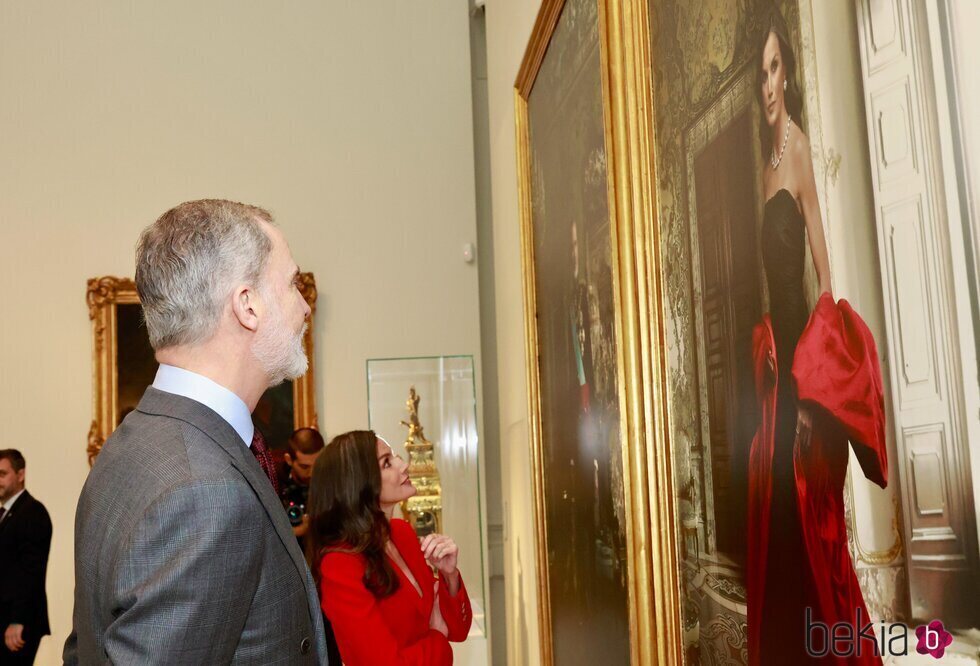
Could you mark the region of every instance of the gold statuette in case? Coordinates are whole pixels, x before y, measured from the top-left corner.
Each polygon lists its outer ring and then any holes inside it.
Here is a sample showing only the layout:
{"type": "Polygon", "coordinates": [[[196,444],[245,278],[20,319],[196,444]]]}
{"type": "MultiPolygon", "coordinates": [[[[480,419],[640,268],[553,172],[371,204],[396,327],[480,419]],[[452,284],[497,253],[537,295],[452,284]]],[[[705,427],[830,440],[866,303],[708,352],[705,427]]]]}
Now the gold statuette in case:
{"type": "Polygon", "coordinates": [[[434,445],[426,438],[418,416],[420,397],[413,386],[410,390],[406,404],[409,414],[409,420],[400,422],[409,429],[405,444],[409,464],[408,471],[410,479],[417,490],[416,495],[402,502],[401,506],[403,515],[412,525],[420,537],[433,533],[441,533],[441,484],[434,457],[434,445]]]}

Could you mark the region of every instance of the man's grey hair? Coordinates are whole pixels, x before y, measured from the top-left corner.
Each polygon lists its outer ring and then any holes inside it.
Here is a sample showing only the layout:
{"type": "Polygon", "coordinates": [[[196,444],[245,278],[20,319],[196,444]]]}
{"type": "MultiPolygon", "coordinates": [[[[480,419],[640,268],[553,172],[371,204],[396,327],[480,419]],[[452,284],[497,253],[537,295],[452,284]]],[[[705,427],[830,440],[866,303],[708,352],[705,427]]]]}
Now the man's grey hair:
{"type": "Polygon", "coordinates": [[[259,290],[262,275],[272,247],[271,241],[259,222],[274,223],[271,214],[262,208],[225,200],[199,200],[180,204],[168,211],[142,232],[137,248],[135,280],[151,345],[156,350],[181,345],[191,345],[208,340],[216,331],[226,300],[238,285],[247,284],[259,290]]]}

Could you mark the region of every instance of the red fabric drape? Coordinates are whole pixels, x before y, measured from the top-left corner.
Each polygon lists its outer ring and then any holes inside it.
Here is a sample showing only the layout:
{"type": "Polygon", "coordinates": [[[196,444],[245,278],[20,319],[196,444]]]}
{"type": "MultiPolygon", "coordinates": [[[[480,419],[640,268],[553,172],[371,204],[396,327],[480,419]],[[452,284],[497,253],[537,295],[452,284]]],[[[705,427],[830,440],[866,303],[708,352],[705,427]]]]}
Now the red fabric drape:
{"type": "MultiPolygon", "coordinates": [[[[847,444],[850,440],[865,476],[883,488],[888,484],[882,381],[875,342],[866,325],[845,300],[835,303],[829,294],[822,295],[798,343],[791,369],[798,401],[809,406],[814,418],[811,442],[806,450],[794,447],[794,471],[798,512],[808,561],[801,563],[801,585],[806,586],[813,611],[812,618],[831,627],[840,621],[853,625],[859,608],[863,624],[870,621],[848,551],[843,501],[843,489],[848,460],[847,444]]],[[[778,367],[771,323],[767,315],[753,333],[753,356],[757,395],[761,408],[760,423],[749,454],[749,554],[747,575],[749,654],[750,664],[759,664],[760,626],[765,592],[775,425],[777,378],[769,368],[770,357],[778,367]]],[[[834,657],[832,653],[824,659],[830,663],[857,664],[882,664],[871,641],[863,640],[860,656],[834,657]]],[[[855,646],[862,626],[854,626],[855,646]]],[[[801,638],[804,634],[805,620],[800,616],[801,638]]]]}

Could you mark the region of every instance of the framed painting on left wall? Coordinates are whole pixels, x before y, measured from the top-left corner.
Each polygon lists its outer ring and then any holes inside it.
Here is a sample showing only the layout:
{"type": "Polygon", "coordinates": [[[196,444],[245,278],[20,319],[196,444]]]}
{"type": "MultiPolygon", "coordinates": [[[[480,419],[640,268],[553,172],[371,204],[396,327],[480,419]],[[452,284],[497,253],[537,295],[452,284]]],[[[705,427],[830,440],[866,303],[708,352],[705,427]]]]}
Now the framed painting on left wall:
{"type": "MultiPolygon", "coordinates": [[[[88,436],[87,454],[91,465],[108,437],[126,415],[136,407],[144,391],[153,381],[158,366],[142,320],[142,311],[135,283],[132,279],[106,276],[88,280],[86,297],[93,338],[93,417],[88,436]]],[[[295,381],[288,381],[267,390],[253,412],[253,418],[265,436],[271,448],[284,448],[289,435],[297,428],[318,426],[315,398],[313,325],[317,296],[316,283],[312,273],[301,273],[301,290],[312,311],[310,321],[304,336],[304,347],[310,364],[307,373],[295,381]]]]}

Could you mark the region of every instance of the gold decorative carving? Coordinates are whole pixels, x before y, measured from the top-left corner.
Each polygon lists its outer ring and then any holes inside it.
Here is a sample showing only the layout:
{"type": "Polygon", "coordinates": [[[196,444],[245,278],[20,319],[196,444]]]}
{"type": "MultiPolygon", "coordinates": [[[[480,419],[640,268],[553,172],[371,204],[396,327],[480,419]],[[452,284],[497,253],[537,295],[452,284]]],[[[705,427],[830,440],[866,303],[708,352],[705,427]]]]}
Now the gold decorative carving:
{"type": "Polygon", "coordinates": [[[98,454],[100,452],[105,440],[99,433],[99,425],[97,421],[93,419],[88,436],[87,456],[90,466],[94,461],[94,459],[98,454]]]}
{"type": "Polygon", "coordinates": [[[86,297],[93,333],[93,419],[88,436],[87,457],[91,465],[118,421],[117,323],[116,318],[116,305],[121,304],[138,304],[139,300],[135,284],[131,279],[107,276],[88,280],[86,297]]]}
{"type": "MultiPolygon", "coordinates": [[[[118,354],[117,305],[139,304],[139,297],[133,279],[110,276],[88,279],[86,298],[92,327],[93,343],[93,419],[87,439],[87,454],[90,466],[119,421],[118,395],[118,354]]],[[[317,416],[315,404],[313,317],[312,313],[304,338],[304,345],[310,365],[306,374],[293,382],[294,428],[317,427],[317,416]]],[[[312,273],[300,273],[300,290],[311,309],[315,313],[317,294],[315,280],[312,273]]]]}
{"type": "Polygon", "coordinates": [[[314,277],[312,273],[300,273],[299,278],[299,289],[304,298],[311,308],[311,315],[316,313],[317,295],[318,297],[317,289],[314,277]]]}
{"type": "MultiPolygon", "coordinates": [[[[894,540],[890,548],[882,550],[868,550],[862,545],[859,532],[853,512],[851,516],[852,523],[851,527],[854,537],[854,546],[857,553],[857,559],[866,564],[879,567],[895,563],[902,555],[904,548],[899,523],[901,511],[897,493],[892,495],[893,512],[891,528],[894,540]]],[[[847,489],[849,496],[853,499],[853,487],[850,482],[847,489]]]]}
{"type": "Polygon", "coordinates": [[[409,421],[400,422],[408,428],[408,435],[404,444],[409,458],[408,475],[417,490],[416,495],[404,501],[401,505],[403,514],[413,526],[420,537],[433,533],[441,533],[442,529],[441,481],[434,457],[434,445],[425,437],[423,427],[419,421],[418,408],[421,399],[413,386],[410,390],[406,406],[409,413],[409,421]]]}
{"type": "MultiPolygon", "coordinates": [[[[105,277],[89,279],[86,299],[89,309],[89,319],[95,319],[100,308],[108,303],[113,303],[122,298],[129,302],[136,292],[135,283],[130,278],[105,277]]],[[[139,296],[135,296],[137,303],[139,296]]]]}
{"type": "Polygon", "coordinates": [[[316,393],[315,382],[315,359],[313,333],[318,295],[315,279],[312,272],[304,272],[299,275],[300,291],[311,310],[310,317],[304,335],[303,343],[308,361],[308,368],[305,374],[293,382],[294,429],[306,427],[318,428],[318,421],[315,397],[316,393]]]}

